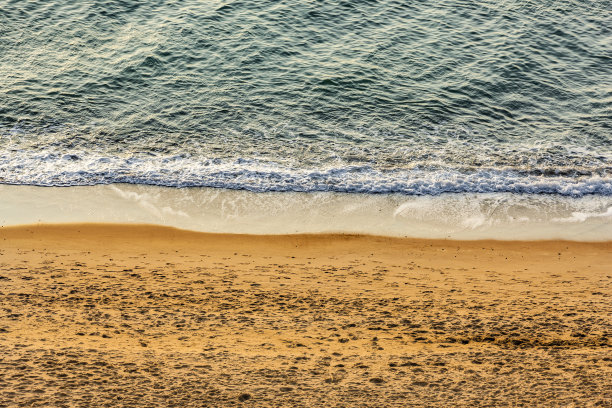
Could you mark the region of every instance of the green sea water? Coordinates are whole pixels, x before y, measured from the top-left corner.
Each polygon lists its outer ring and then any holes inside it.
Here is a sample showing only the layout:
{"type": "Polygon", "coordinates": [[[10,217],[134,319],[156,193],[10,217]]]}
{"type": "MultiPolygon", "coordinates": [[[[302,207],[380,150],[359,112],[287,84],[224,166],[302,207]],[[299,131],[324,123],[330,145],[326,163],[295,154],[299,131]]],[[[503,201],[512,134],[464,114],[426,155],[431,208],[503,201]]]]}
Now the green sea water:
{"type": "Polygon", "coordinates": [[[549,194],[563,196],[612,195],[612,17],[610,1],[527,1],[523,0],[481,1],[212,1],[52,0],[38,1],[4,0],[0,2],[0,183],[51,186],[64,186],[121,183],[148,184],[174,187],[210,187],[257,191],[328,191],[370,194],[437,195],[444,193],[478,193],[549,194]]]}

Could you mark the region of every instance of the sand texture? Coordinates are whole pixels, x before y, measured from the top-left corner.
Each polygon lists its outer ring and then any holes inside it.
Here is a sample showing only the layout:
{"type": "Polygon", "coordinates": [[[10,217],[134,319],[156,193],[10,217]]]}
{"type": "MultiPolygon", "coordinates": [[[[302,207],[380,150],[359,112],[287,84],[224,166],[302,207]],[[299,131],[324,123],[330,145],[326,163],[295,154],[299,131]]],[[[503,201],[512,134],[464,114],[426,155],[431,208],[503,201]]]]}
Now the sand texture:
{"type": "Polygon", "coordinates": [[[269,236],[209,235],[149,226],[92,225],[0,228],[0,406],[22,406],[329,407],[569,407],[612,406],[612,243],[453,241],[414,240],[342,235],[269,236]]]}

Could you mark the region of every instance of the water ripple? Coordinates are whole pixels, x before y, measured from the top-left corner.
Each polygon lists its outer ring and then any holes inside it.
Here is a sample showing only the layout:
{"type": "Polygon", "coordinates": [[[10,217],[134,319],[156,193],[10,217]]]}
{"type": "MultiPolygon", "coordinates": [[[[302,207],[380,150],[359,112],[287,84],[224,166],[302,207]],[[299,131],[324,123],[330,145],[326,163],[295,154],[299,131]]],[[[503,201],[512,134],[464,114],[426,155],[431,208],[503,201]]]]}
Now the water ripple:
{"type": "MultiPolygon", "coordinates": [[[[529,177],[564,177],[562,185],[583,183],[579,177],[594,177],[610,183],[612,87],[609,1],[533,1],[527,0],[418,2],[380,1],[303,2],[294,0],[250,2],[240,1],[41,1],[6,1],[0,12],[0,183],[89,183],[119,180],[153,183],[125,158],[150,154],[162,160],[184,153],[196,167],[217,159],[229,164],[247,160],[288,169],[288,173],[313,174],[333,168],[347,169],[345,184],[350,185],[351,166],[368,166],[370,191],[379,191],[380,174],[394,172],[412,180],[414,169],[429,171],[432,181],[446,172],[476,177],[490,171],[515,175],[529,185],[529,177]],[[72,179],[62,172],[62,161],[46,163],[27,160],[48,155],[82,158],[73,162],[72,179]],[[90,168],[100,157],[121,164],[120,168],[90,168]],[[30,166],[30,175],[16,169],[30,166]]],[[[154,173],[167,174],[164,185],[185,185],[158,165],[154,173]]],[[[494,183],[485,190],[505,189],[494,183]]],[[[249,188],[231,179],[228,184],[249,188]]],[[[549,192],[573,191],[558,187],[549,192]]],[[[261,187],[275,189],[272,182],[261,187]]]]}

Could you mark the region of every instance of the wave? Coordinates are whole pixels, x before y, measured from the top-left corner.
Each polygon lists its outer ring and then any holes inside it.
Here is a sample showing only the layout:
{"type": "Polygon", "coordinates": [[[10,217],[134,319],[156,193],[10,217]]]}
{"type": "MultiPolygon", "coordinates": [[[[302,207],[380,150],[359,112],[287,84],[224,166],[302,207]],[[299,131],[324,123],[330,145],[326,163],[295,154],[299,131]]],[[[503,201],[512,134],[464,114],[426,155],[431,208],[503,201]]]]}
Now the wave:
{"type": "Polygon", "coordinates": [[[612,177],[598,172],[572,172],[565,169],[559,172],[525,171],[509,168],[482,167],[471,170],[451,168],[396,168],[386,169],[364,164],[349,166],[345,164],[318,168],[290,166],[273,162],[250,159],[237,159],[197,158],[181,156],[152,157],[147,155],[120,157],[66,154],[62,155],[31,152],[22,154],[6,153],[0,156],[0,183],[39,186],[76,186],[121,183],[164,186],[169,187],[209,187],[258,192],[329,192],[374,194],[435,195],[446,193],[492,193],[553,194],[576,197],[588,195],[612,196],[612,177]]]}

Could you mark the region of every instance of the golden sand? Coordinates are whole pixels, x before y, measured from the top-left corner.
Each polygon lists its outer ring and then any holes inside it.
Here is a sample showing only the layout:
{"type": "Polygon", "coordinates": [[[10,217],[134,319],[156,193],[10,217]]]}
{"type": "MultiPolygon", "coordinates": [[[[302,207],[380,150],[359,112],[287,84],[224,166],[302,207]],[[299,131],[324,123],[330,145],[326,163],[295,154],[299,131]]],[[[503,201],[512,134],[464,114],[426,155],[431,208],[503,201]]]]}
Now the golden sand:
{"type": "Polygon", "coordinates": [[[612,406],[612,243],[457,241],[414,240],[364,236],[326,235],[262,236],[204,234],[150,226],[106,225],[66,225],[0,228],[0,406],[279,406],[295,407],[518,406],[612,406]]]}

